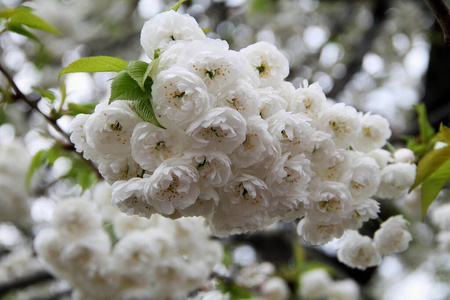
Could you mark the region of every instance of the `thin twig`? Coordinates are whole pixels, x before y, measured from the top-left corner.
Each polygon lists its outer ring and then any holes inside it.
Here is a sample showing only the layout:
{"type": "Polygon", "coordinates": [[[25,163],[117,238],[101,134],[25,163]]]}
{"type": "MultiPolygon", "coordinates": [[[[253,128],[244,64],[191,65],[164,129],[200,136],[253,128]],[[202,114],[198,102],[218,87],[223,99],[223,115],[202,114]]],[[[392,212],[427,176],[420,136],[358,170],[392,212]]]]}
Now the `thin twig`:
{"type": "Polygon", "coordinates": [[[450,10],[449,8],[443,0],[425,0],[425,1],[428,5],[440,26],[444,34],[445,43],[450,46],[450,10]]]}
{"type": "Polygon", "coordinates": [[[386,16],[386,12],[389,8],[388,1],[386,0],[375,0],[376,3],[372,13],[373,17],[373,22],[372,26],[364,35],[361,40],[359,44],[359,48],[355,52],[355,54],[352,60],[347,67],[347,72],[344,77],[336,81],[331,91],[327,95],[327,97],[332,98],[336,98],[337,95],[344,90],[345,87],[350,81],[356,73],[360,70],[364,56],[371,48],[373,42],[380,32],[381,28],[386,16]]]}

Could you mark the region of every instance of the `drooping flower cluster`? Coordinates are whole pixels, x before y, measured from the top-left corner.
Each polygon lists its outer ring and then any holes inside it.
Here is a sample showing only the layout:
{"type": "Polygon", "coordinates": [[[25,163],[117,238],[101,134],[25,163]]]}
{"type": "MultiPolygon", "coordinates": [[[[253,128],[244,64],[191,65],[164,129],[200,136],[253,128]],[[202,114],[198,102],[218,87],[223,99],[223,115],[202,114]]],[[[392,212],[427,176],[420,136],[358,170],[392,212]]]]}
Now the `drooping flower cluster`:
{"type": "MultiPolygon", "coordinates": [[[[108,212],[108,207],[102,207],[100,212],[92,201],[75,198],[61,201],[56,207],[53,215],[51,228],[41,231],[35,240],[35,247],[39,257],[52,272],[70,283],[75,289],[74,299],[186,299],[189,293],[202,285],[215,265],[221,262],[222,248],[219,242],[211,240],[202,220],[198,218],[186,218],[178,220],[171,220],[155,215],[149,220],[116,212],[108,212]],[[114,235],[119,239],[115,245],[101,223],[112,222],[114,235]]],[[[98,191],[96,197],[101,197],[98,191]]]]}
{"type": "Polygon", "coordinates": [[[322,244],[342,235],[346,229],[357,229],[368,219],[377,217],[379,203],[371,198],[375,196],[383,198],[396,197],[407,190],[414,179],[415,165],[408,163],[394,163],[390,153],[381,149],[391,134],[388,122],[378,115],[358,113],[355,109],[342,103],[330,104],[319,85],[305,83],[297,89],[289,82],[285,81],[289,71],[288,59],[271,44],[259,42],[237,52],[229,49],[225,41],[208,39],[192,17],[169,11],[156,16],[144,24],[141,36],[141,44],[152,62],[152,98],[150,102],[156,117],[163,128],[142,120],[133,110],[130,102],[118,100],[109,105],[100,104],[92,115],[78,115],[72,123],[72,140],[85,157],[98,163],[100,171],[109,183],[113,184],[113,202],[125,213],[148,217],[155,213],[175,219],[184,216],[204,216],[215,235],[224,236],[261,229],[278,220],[288,221],[303,218],[299,225],[299,233],[311,244],[322,244]]]}

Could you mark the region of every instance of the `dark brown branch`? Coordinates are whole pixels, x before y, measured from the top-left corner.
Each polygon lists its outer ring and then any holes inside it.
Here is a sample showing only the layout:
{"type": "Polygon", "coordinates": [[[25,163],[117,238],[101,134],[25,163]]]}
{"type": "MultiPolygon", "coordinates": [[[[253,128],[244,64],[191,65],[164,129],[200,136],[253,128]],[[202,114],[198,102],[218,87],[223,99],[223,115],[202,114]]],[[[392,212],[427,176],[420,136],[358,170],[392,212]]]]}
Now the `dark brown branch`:
{"type": "Polygon", "coordinates": [[[360,70],[364,56],[371,48],[373,42],[378,35],[381,29],[383,23],[386,17],[386,12],[389,8],[388,1],[386,0],[376,0],[376,2],[372,13],[373,15],[373,23],[371,28],[365,33],[360,42],[359,48],[355,51],[355,55],[347,67],[347,72],[345,76],[339,80],[335,81],[334,85],[332,89],[327,95],[327,97],[334,98],[341,92],[343,91],[345,87],[350,81],[356,73],[360,70]]]}
{"type": "Polygon", "coordinates": [[[83,157],[81,153],[75,151],[75,145],[71,142],[68,134],[57,124],[57,120],[47,115],[41,111],[37,105],[37,101],[31,101],[27,96],[23,94],[21,90],[20,90],[12,77],[4,67],[0,63],[0,71],[5,77],[11,86],[15,94],[15,99],[21,100],[29,106],[35,111],[45,118],[50,125],[63,136],[67,141],[64,145],[64,149],[73,151],[83,159],[97,175],[98,178],[102,178],[101,174],[99,173],[98,169],[91,161],[87,160],[83,157]]]}
{"type": "Polygon", "coordinates": [[[8,282],[0,284],[0,297],[12,291],[20,289],[36,284],[48,281],[55,279],[52,275],[44,271],[43,271],[29,275],[25,277],[18,278],[8,282]]]}
{"type": "Polygon", "coordinates": [[[440,26],[444,34],[445,43],[450,46],[450,10],[449,8],[443,0],[425,0],[425,1],[428,5],[440,26]]]}

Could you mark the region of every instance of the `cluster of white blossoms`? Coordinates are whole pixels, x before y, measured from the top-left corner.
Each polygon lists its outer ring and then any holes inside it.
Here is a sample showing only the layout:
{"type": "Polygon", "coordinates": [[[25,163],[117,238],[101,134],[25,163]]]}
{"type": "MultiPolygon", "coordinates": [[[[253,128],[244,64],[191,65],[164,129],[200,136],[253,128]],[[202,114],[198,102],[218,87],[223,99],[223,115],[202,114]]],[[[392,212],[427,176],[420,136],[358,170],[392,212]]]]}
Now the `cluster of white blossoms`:
{"type": "Polygon", "coordinates": [[[450,252],[450,203],[445,203],[433,208],[431,215],[431,219],[433,223],[439,230],[436,236],[436,240],[438,244],[439,249],[446,252],[450,252]]]}
{"type": "Polygon", "coordinates": [[[299,296],[305,300],[356,300],[360,299],[360,293],[358,284],[354,281],[350,279],[340,280],[335,280],[323,269],[313,269],[315,270],[308,271],[302,274],[300,278],[300,283],[299,296]]]}
{"type": "MultiPolygon", "coordinates": [[[[99,211],[92,201],[76,198],[60,201],[54,210],[51,227],[40,232],[35,240],[35,248],[39,257],[54,274],[70,283],[74,288],[73,298],[86,300],[91,299],[186,299],[188,294],[203,284],[208,278],[214,266],[221,262],[223,249],[219,242],[210,239],[210,233],[203,225],[203,221],[198,218],[186,218],[178,220],[171,220],[155,215],[150,220],[133,216],[127,216],[119,212],[112,214],[105,214],[105,209],[99,211]],[[113,244],[110,237],[103,227],[105,216],[112,221],[114,234],[119,240],[113,244]]],[[[97,193],[96,197],[102,197],[97,193]]]]}
{"type": "Polygon", "coordinates": [[[365,221],[378,216],[379,204],[373,197],[394,198],[406,192],[414,180],[416,168],[412,163],[395,160],[389,152],[381,149],[391,134],[387,120],[378,115],[358,113],[353,107],[340,103],[334,104],[329,102],[317,82],[310,85],[305,81],[298,89],[285,79],[289,72],[288,60],[277,48],[266,42],[255,43],[238,52],[229,49],[226,41],[207,38],[195,20],[189,16],[170,11],[159,14],[144,24],[141,35],[141,44],[154,66],[150,74],[153,82],[151,103],[156,117],[163,128],[142,120],[133,109],[130,101],[115,101],[110,104],[99,104],[92,115],[77,115],[71,126],[71,137],[78,151],[83,151],[85,157],[99,164],[100,172],[113,187],[113,202],[124,213],[147,217],[155,213],[174,219],[184,216],[204,216],[213,233],[219,237],[261,229],[279,220],[287,222],[302,218],[298,230],[305,240],[312,244],[322,244],[342,236],[346,229],[359,229],[365,221]]]}

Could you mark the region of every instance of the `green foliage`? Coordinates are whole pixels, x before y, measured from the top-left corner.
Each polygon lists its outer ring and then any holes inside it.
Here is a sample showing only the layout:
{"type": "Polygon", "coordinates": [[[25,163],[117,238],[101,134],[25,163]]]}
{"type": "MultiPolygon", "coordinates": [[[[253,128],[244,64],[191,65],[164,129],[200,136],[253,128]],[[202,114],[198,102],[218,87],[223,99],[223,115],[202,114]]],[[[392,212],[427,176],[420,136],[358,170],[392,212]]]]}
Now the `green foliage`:
{"type": "Polygon", "coordinates": [[[151,97],[151,90],[152,82],[151,78],[147,77],[144,84],[143,89],[140,87],[138,82],[126,71],[120,71],[114,79],[111,85],[111,93],[109,103],[111,103],[116,100],[146,100],[148,101],[151,97]]]}
{"type": "MultiPolygon", "coordinates": [[[[429,207],[439,193],[439,192],[450,179],[450,145],[443,148],[429,151],[426,155],[422,157],[418,164],[416,178],[411,190],[422,184],[422,193],[421,197],[422,205],[422,217],[423,219],[429,207]]],[[[439,133],[434,136],[429,135],[427,137],[429,141],[441,141],[447,143],[450,139],[450,129],[441,124],[439,133]]]]}
{"type": "Polygon", "coordinates": [[[91,114],[94,112],[95,108],[98,103],[96,102],[92,102],[83,104],[68,103],[68,109],[69,109],[67,113],[68,115],[75,116],[79,114],[91,114]]]}
{"type": "Polygon", "coordinates": [[[114,246],[119,240],[115,234],[114,231],[114,227],[112,223],[113,222],[103,222],[103,229],[108,235],[110,239],[112,246],[114,246]]]}
{"type": "Polygon", "coordinates": [[[143,120],[161,128],[164,128],[158,121],[154,113],[150,99],[146,99],[148,100],[141,100],[135,101],[133,102],[133,106],[136,112],[143,120]]]}
{"type": "Polygon", "coordinates": [[[151,68],[149,68],[149,64],[145,62],[141,61],[130,61],[127,66],[127,72],[138,84],[142,91],[145,91],[145,82],[148,77],[151,68]]]}
{"type": "Polygon", "coordinates": [[[182,4],[187,1],[190,1],[188,0],[179,0],[175,5],[171,6],[168,10],[172,10],[177,11],[181,5],[182,4]]]}
{"type": "Polygon", "coordinates": [[[90,73],[99,72],[119,72],[127,69],[127,62],[121,59],[115,57],[105,56],[94,56],[92,57],[87,57],[78,59],[72,62],[59,73],[58,78],[60,78],[63,74],[81,72],[86,72],[90,73]]]}
{"type": "Polygon", "coordinates": [[[18,34],[22,35],[31,39],[41,44],[42,47],[42,44],[38,38],[24,27],[23,25],[19,24],[11,23],[7,23],[6,25],[6,29],[9,31],[14,32],[18,34]]]}
{"type": "Polygon", "coordinates": [[[419,103],[421,104],[413,105],[417,113],[420,134],[419,137],[414,137],[406,136],[402,138],[406,141],[406,147],[414,152],[416,158],[420,158],[433,149],[435,141],[434,137],[436,136],[435,130],[430,124],[427,118],[427,113],[425,105],[423,103],[419,103]]]}
{"type": "Polygon", "coordinates": [[[53,166],[56,160],[61,157],[69,158],[72,162],[72,168],[61,178],[67,178],[73,180],[79,184],[84,191],[97,181],[97,175],[90,167],[85,160],[78,157],[74,152],[66,150],[59,144],[55,144],[48,149],[38,151],[33,157],[26,176],[26,188],[29,188],[32,178],[36,171],[40,169],[43,166],[53,166]]]}
{"type": "Polygon", "coordinates": [[[21,25],[51,33],[61,35],[61,34],[57,29],[52,26],[39,17],[33,14],[31,8],[22,6],[14,8],[7,8],[0,12],[0,19],[5,19],[7,24],[17,25],[21,25]]]}
{"type": "Polygon", "coordinates": [[[44,89],[43,89],[33,86],[32,89],[37,92],[43,97],[49,99],[52,103],[56,98],[56,97],[54,93],[48,90],[44,89]]]}

